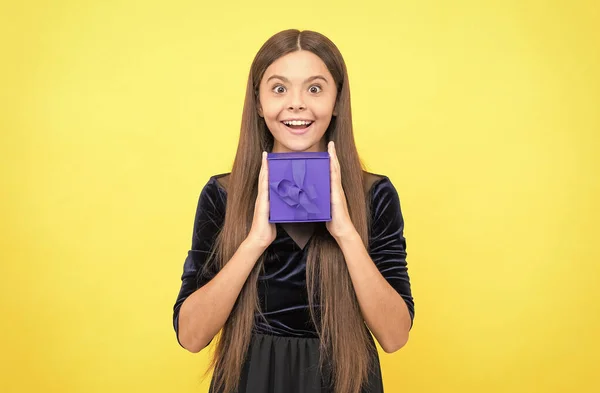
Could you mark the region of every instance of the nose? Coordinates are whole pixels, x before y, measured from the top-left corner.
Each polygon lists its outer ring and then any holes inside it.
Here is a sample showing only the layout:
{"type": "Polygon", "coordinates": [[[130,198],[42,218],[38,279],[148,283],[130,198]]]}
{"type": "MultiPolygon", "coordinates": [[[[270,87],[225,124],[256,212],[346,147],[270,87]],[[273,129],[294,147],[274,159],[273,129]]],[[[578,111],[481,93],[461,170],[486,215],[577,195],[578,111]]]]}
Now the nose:
{"type": "Polygon", "coordinates": [[[305,105],[304,100],[303,102],[302,92],[296,91],[296,92],[290,95],[290,100],[288,104],[288,109],[293,111],[298,110],[302,110],[306,108],[305,105]]]}

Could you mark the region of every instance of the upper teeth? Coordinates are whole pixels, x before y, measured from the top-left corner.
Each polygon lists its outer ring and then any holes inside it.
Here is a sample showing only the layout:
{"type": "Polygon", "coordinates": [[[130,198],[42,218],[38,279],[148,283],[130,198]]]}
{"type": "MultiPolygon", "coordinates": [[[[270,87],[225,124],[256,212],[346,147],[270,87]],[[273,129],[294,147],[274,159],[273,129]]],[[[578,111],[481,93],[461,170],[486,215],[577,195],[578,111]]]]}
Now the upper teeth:
{"type": "Polygon", "coordinates": [[[284,121],[284,124],[289,125],[307,125],[313,123],[310,121],[306,121],[295,120],[291,121],[284,121]]]}

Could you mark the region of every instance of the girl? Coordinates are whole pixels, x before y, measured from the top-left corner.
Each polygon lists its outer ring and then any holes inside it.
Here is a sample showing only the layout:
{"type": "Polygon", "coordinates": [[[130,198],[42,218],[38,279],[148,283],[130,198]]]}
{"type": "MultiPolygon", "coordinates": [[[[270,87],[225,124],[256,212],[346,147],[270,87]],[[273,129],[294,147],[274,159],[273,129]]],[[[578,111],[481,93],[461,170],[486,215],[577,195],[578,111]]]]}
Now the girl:
{"type": "Polygon", "coordinates": [[[379,360],[372,333],[386,352],[395,352],[407,342],[414,316],[414,307],[407,267],[403,220],[398,194],[388,177],[363,171],[353,138],[349,85],[345,63],[337,47],[323,35],[310,31],[286,30],[271,37],[258,52],[252,64],[247,85],[239,144],[231,172],[212,176],[200,194],[194,225],[192,245],[184,264],[181,289],[174,306],[173,322],[179,344],[191,352],[200,352],[220,332],[209,371],[214,370],[210,393],[306,393],[311,392],[374,393],[383,391],[379,360]],[[267,152],[328,151],[330,156],[332,221],[324,223],[271,224],[269,220],[267,152]]]}

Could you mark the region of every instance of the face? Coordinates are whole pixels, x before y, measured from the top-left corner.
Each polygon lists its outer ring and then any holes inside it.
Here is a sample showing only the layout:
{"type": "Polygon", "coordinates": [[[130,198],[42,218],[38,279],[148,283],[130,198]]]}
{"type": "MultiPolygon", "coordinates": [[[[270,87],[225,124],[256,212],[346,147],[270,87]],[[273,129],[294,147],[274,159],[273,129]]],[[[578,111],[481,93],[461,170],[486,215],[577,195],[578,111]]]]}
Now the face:
{"type": "Polygon", "coordinates": [[[331,74],[322,60],[316,55],[309,51],[302,50],[290,53],[278,59],[267,68],[259,86],[259,100],[258,113],[265,121],[267,126],[274,138],[273,152],[326,151],[327,142],[324,135],[330,123],[332,116],[337,115],[335,108],[337,93],[336,85],[331,74]]]}

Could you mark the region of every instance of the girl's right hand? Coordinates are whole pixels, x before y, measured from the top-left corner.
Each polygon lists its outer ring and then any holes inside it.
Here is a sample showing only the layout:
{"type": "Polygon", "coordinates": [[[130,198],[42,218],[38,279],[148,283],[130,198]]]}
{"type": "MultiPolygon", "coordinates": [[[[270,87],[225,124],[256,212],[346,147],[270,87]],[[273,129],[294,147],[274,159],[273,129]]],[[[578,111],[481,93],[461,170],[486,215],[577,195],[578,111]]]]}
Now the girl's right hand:
{"type": "Polygon", "coordinates": [[[270,209],[269,200],[269,193],[267,153],[263,151],[262,156],[262,162],[258,180],[258,192],[254,211],[252,227],[246,239],[257,245],[266,249],[275,239],[277,233],[275,224],[269,222],[269,213],[270,209]]]}

